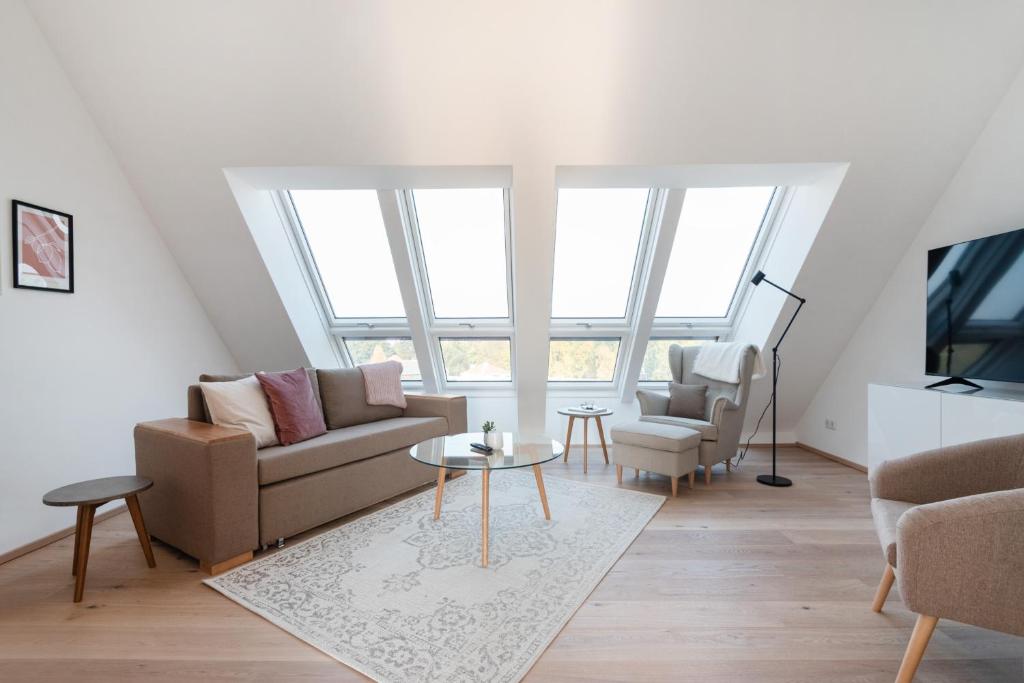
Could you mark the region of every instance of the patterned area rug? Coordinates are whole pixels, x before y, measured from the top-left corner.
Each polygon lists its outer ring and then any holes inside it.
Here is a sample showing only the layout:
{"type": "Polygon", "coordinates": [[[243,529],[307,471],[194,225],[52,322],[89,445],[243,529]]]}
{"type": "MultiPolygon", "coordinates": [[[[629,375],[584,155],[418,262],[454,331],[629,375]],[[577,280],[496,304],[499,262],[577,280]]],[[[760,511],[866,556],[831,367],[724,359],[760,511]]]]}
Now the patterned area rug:
{"type": "Polygon", "coordinates": [[[354,669],[382,682],[433,681],[519,681],[665,501],[660,496],[545,477],[552,521],[545,521],[531,470],[499,471],[491,475],[489,568],[480,567],[481,476],[476,472],[447,483],[440,521],[433,521],[433,489],[204,582],[233,600],[354,669]]]}

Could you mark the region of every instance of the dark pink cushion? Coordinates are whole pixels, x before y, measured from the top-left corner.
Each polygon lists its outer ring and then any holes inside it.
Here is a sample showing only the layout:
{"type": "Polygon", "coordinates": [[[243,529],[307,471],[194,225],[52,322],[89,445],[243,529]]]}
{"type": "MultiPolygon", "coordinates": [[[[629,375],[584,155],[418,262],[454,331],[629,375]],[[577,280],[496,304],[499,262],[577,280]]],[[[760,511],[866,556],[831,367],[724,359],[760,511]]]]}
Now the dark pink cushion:
{"type": "Polygon", "coordinates": [[[279,442],[285,446],[306,440],[325,433],[326,427],[323,415],[315,396],[306,370],[300,368],[289,372],[259,372],[255,374],[262,387],[269,404],[279,442]]]}

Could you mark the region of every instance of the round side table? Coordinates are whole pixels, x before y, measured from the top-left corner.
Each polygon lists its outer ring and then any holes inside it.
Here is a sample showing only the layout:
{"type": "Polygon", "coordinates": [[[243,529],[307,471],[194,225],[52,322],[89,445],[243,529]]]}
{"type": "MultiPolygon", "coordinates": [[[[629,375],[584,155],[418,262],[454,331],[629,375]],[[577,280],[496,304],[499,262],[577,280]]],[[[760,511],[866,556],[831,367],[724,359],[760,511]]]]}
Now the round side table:
{"type": "Polygon", "coordinates": [[[569,450],[574,423],[577,418],[583,418],[583,465],[584,473],[587,473],[588,465],[588,428],[590,419],[594,418],[597,428],[605,463],[609,463],[608,453],[601,418],[613,414],[612,410],[604,408],[597,410],[586,410],[575,406],[559,408],[557,412],[569,417],[564,453],[564,462],[568,462],[569,450]]]}
{"type": "Polygon", "coordinates": [[[120,476],[83,481],[52,490],[43,496],[43,504],[51,506],[77,506],[78,510],[75,537],[75,546],[72,573],[76,578],[74,602],[81,602],[83,594],[94,515],[99,506],[116,499],[125,499],[149,568],[156,566],[148,534],[145,527],[137,495],[153,486],[153,482],[147,478],[136,476],[120,476]]]}

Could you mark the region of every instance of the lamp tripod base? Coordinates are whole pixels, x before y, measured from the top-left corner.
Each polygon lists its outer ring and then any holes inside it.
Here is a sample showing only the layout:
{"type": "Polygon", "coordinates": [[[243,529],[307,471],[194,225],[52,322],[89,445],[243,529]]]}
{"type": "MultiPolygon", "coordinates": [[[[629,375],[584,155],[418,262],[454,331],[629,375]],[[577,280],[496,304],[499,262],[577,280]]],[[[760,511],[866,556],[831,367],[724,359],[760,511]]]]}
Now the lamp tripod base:
{"type": "Polygon", "coordinates": [[[775,475],[765,474],[763,475],[758,475],[756,479],[759,483],[770,486],[779,487],[787,487],[792,485],[792,481],[790,479],[775,475]]]}

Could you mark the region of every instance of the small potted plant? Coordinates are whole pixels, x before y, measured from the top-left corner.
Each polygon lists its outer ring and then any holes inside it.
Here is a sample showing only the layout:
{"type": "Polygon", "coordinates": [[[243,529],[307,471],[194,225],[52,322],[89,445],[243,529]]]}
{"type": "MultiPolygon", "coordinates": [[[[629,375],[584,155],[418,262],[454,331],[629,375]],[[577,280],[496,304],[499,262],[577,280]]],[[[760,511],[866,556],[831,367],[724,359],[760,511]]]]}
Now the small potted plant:
{"type": "Polygon", "coordinates": [[[484,442],[486,446],[496,449],[502,448],[503,442],[502,433],[496,430],[495,425],[493,421],[485,421],[482,426],[482,430],[484,435],[484,442]]]}

